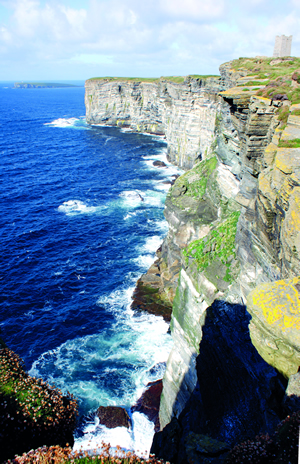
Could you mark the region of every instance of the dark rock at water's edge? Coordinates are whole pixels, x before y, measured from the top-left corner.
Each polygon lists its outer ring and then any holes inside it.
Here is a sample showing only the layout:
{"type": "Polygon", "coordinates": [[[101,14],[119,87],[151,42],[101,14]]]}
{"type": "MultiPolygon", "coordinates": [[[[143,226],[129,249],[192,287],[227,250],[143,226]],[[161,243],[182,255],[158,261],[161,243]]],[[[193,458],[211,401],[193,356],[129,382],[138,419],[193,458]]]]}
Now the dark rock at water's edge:
{"type": "Polygon", "coordinates": [[[166,164],[162,161],[157,160],[153,162],[153,166],[162,167],[166,167],[166,164]]]}
{"type": "Polygon", "coordinates": [[[163,430],[155,435],[151,451],[159,458],[178,464],[190,462],[220,462],[221,456],[236,444],[248,439],[253,439],[260,433],[272,433],[279,422],[284,418],[285,410],[283,402],[287,381],[262,359],[251,343],[248,326],[249,316],[244,306],[216,300],[207,311],[199,353],[196,361],[197,383],[195,388],[179,417],[175,417],[163,430]],[[202,435],[224,444],[217,447],[219,456],[211,456],[209,461],[204,461],[202,435]],[[172,457],[169,450],[172,445],[172,457]]]}
{"type": "Polygon", "coordinates": [[[108,406],[106,407],[100,406],[97,410],[96,414],[100,420],[100,424],[104,425],[108,428],[124,427],[129,428],[131,424],[130,418],[127,412],[124,408],[112,406],[108,406]]]}
{"type": "Polygon", "coordinates": [[[160,427],[159,420],[159,411],[160,399],[162,391],[162,380],[156,380],[158,381],[148,383],[145,391],[134,406],[131,409],[132,413],[136,411],[142,413],[146,415],[150,421],[154,422],[155,426],[155,432],[159,431],[160,427]]]}
{"type": "Polygon", "coordinates": [[[133,296],[132,309],[143,310],[155,315],[163,317],[165,321],[169,322],[171,317],[171,311],[172,307],[168,305],[160,298],[158,289],[144,283],[142,279],[138,280],[133,296]]]}

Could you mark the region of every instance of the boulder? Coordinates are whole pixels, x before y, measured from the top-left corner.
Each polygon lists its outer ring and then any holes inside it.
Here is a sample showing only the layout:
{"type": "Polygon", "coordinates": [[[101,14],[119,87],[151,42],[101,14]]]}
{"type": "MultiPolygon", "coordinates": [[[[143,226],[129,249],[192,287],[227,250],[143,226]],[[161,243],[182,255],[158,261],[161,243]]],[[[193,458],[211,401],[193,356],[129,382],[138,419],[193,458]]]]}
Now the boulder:
{"type": "Polygon", "coordinates": [[[108,428],[124,427],[129,428],[131,424],[130,418],[127,412],[124,408],[112,406],[100,406],[97,410],[96,414],[100,420],[100,424],[104,425],[108,428]]]}
{"type": "Polygon", "coordinates": [[[166,165],[164,162],[157,160],[153,162],[153,165],[159,167],[165,167],[166,165]]]}
{"type": "Polygon", "coordinates": [[[150,421],[154,422],[155,426],[155,432],[159,431],[160,427],[159,420],[159,411],[160,399],[162,391],[162,381],[161,379],[154,382],[151,382],[147,384],[145,392],[142,395],[137,402],[131,409],[132,412],[138,411],[144,414],[148,417],[150,421]]]}

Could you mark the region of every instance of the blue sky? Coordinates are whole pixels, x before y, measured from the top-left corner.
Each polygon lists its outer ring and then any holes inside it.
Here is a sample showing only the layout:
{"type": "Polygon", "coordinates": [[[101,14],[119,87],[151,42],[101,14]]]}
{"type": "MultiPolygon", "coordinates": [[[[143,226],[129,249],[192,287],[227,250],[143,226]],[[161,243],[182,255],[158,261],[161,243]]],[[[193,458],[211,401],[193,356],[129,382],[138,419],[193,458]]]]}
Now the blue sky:
{"type": "Polygon", "coordinates": [[[221,63],[243,56],[272,55],[276,34],[293,35],[292,55],[300,57],[300,0],[239,0],[41,0],[0,0],[0,80],[76,80],[99,76],[123,76],[158,77],[163,75],[216,74],[221,63]]]}

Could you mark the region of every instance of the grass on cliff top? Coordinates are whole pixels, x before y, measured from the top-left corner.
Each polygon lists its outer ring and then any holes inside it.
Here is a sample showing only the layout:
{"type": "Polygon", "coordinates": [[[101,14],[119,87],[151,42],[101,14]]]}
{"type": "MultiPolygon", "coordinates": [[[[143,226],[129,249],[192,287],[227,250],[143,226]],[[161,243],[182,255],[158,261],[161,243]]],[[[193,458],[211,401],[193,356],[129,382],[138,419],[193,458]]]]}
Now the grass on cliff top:
{"type": "Polygon", "coordinates": [[[280,148],[300,148],[300,139],[298,138],[291,140],[280,140],[278,146],[280,148]]]}
{"type": "Polygon", "coordinates": [[[128,77],[114,77],[107,76],[103,77],[96,77],[88,79],[87,81],[107,80],[110,81],[121,81],[128,82],[126,81],[141,82],[158,82],[159,80],[159,78],[148,78],[128,77]]]}
{"type": "Polygon", "coordinates": [[[249,77],[253,77],[252,81],[245,82],[244,84],[239,84],[239,87],[248,86],[246,87],[259,85],[264,87],[259,89],[256,93],[259,96],[271,99],[278,94],[285,95],[292,103],[296,103],[300,102],[300,58],[292,57],[283,57],[279,58],[269,57],[257,57],[255,58],[240,58],[231,62],[231,67],[236,71],[244,72],[249,77]],[[260,79],[264,82],[258,80],[260,79]]]}
{"type": "Polygon", "coordinates": [[[232,279],[230,271],[230,264],[236,255],[235,250],[235,239],[237,227],[237,223],[240,215],[240,211],[233,211],[225,221],[220,224],[214,229],[210,231],[208,235],[201,239],[191,242],[183,252],[186,259],[186,265],[188,262],[188,258],[190,257],[196,260],[198,270],[203,271],[216,259],[218,259],[227,266],[227,271],[224,280],[231,283],[232,279]]]}
{"type": "Polygon", "coordinates": [[[253,76],[254,79],[269,79],[269,80],[292,73],[296,71],[300,68],[300,58],[294,57],[282,57],[278,58],[270,57],[265,57],[247,58],[241,57],[241,58],[234,60],[230,62],[231,68],[237,71],[246,71],[248,77],[253,76]],[[275,63],[276,60],[279,63],[275,63]]]}
{"type": "Polygon", "coordinates": [[[179,83],[183,83],[186,79],[188,77],[195,79],[215,78],[219,78],[221,76],[217,75],[198,75],[194,74],[196,75],[180,76],[162,76],[159,78],[153,78],[125,77],[96,77],[88,79],[88,81],[106,80],[110,81],[139,82],[157,82],[165,80],[170,82],[179,83]]]}

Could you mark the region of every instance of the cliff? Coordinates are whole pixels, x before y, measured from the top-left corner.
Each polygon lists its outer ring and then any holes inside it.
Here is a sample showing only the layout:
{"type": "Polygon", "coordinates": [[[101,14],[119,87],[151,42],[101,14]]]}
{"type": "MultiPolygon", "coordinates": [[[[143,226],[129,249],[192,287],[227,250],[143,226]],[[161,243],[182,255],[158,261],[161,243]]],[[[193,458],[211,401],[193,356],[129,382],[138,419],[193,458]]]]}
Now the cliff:
{"type": "Polygon", "coordinates": [[[168,158],[177,165],[188,169],[192,167],[196,159],[201,157],[209,152],[214,132],[214,125],[216,110],[216,102],[220,79],[212,77],[205,78],[187,77],[181,84],[175,81],[179,79],[163,78],[156,80],[135,80],[131,79],[117,80],[107,78],[99,79],[91,79],[86,82],[86,89],[85,98],[87,122],[91,124],[104,124],[130,128],[136,131],[165,135],[168,145],[168,158]]]}
{"type": "Polygon", "coordinates": [[[166,200],[165,215],[169,225],[168,234],[157,254],[157,261],[138,283],[133,305],[157,311],[166,317],[172,307],[171,328],[174,344],[166,366],[160,408],[161,431],[155,435],[152,451],[158,456],[173,462],[223,462],[229,448],[246,439],[253,439],[257,434],[273,432],[278,422],[286,415],[299,407],[298,369],[300,361],[299,316],[299,264],[300,110],[300,58],[285,59],[258,58],[236,60],[220,67],[221,78],[187,78],[180,83],[162,79],[152,82],[141,82],[98,80],[86,81],[87,120],[91,123],[120,125],[166,135],[169,159],[187,170],[172,186],[166,200]]]}

